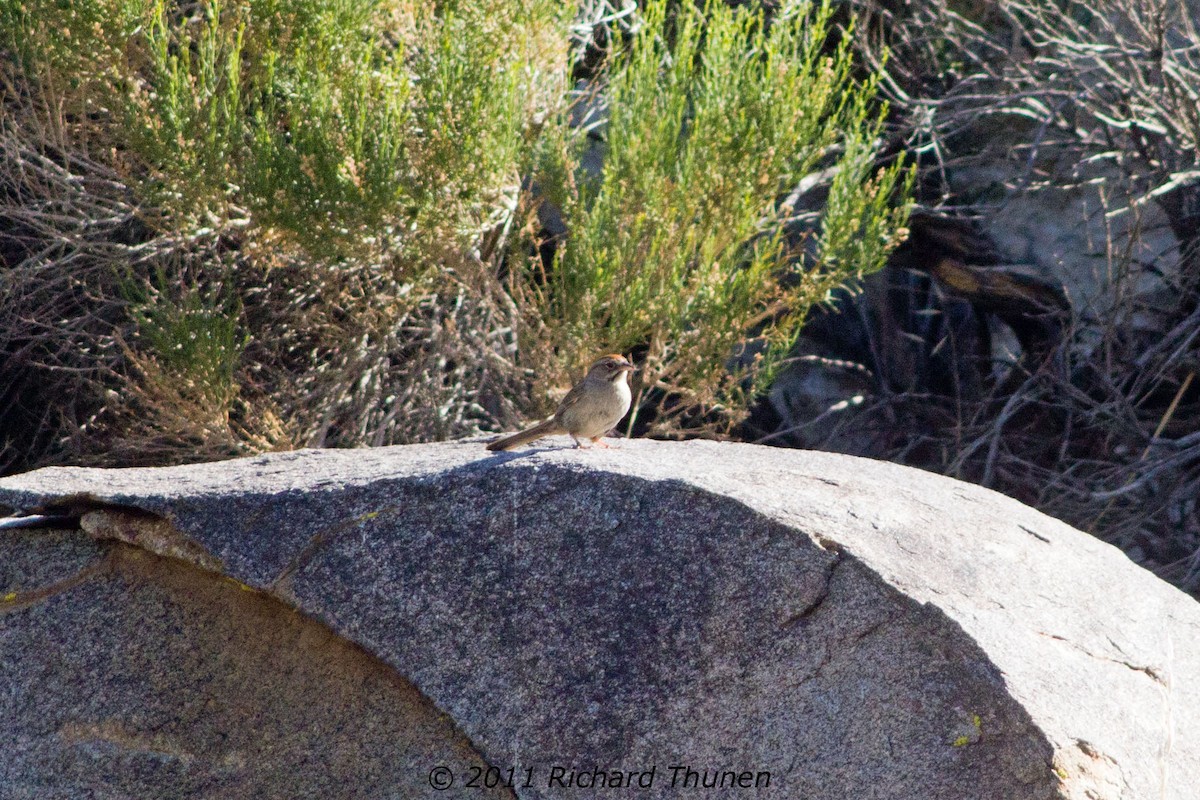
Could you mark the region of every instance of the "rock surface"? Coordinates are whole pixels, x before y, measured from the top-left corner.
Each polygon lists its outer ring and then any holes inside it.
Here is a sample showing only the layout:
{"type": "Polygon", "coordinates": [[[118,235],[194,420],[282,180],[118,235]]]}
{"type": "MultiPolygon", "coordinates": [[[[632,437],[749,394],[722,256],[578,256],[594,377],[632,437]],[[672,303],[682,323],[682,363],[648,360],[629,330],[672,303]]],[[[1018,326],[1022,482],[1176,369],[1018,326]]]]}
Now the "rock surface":
{"type": "Polygon", "coordinates": [[[535,449],[492,455],[475,442],[348,451],[307,451],[178,468],[125,470],[52,468],[0,481],[0,503],[27,512],[54,510],[81,516],[82,531],[0,531],[0,737],[17,745],[0,755],[4,797],[249,796],[478,797],[464,782],[491,765],[514,784],[495,791],[525,798],[706,796],[683,782],[734,778],[746,796],[790,798],[1191,798],[1200,782],[1200,607],[1110,547],[998,494],[932,474],[845,456],[726,444],[630,441],[613,450],[535,449]],[[430,771],[444,765],[455,782],[448,792],[431,792],[430,771]]]}
{"type": "MultiPolygon", "coordinates": [[[[11,533],[0,538],[0,672],[0,732],[0,799],[13,800],[60,798],[438,798],[424,774],[396,766],[415,763],[445,763],[464,773],[488,768],[459,730],[410,684],[377,659],[277,601],[201,570],[124,545],[97,542],[77,531],[11,533]]],[[[480,791],[479,797],[512,797],[511,793],[480,791]]]]}

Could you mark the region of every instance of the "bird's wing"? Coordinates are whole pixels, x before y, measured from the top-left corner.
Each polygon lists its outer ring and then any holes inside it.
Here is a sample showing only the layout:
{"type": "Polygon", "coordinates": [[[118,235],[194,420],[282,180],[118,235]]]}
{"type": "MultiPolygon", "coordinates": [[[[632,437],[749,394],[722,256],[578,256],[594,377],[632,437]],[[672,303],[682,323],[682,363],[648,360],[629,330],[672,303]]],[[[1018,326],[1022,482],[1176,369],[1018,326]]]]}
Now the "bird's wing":
{"type": "Polygon", "coordinates": [[[555,415],[557,417],[564,411],[578,404],[584,394],[583,383],[581,382],[573,387],[564,398],[560,402],[556,410],[555,415]]]}

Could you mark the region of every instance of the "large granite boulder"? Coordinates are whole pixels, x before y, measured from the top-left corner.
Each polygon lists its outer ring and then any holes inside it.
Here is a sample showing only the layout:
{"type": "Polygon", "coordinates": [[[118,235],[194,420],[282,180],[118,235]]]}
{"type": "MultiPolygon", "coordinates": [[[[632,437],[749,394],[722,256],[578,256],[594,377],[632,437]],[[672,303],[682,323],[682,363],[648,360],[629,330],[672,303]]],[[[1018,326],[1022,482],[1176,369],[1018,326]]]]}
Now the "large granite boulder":
{"type": "Polygon", "coordinates": [[[747,796],[789,798],[1094,798],[1192,798],[1200,780],[1200,607],[1105,544],[996,493],[927,473],[852,457],[728,444],[629,441],[611,450],[536,449],[492,455],[475,442],[350,451],[306,451],[179,468],[113,470],[50,468],[0,481],[0,505],[62,517],[51,527],[0,531],[0,742],[0,797],[478,797],[486,784],[494,797],[692,797],[713,781],[747,796]]]}

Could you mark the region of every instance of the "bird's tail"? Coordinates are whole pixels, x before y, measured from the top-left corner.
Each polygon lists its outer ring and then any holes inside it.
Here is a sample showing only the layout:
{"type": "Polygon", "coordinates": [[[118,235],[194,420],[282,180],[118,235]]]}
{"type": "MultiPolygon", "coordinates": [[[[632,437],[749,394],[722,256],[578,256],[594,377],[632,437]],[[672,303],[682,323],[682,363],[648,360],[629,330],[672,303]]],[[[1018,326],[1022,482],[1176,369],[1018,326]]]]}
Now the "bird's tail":
{"type": "Polygon", "coordinates": [[[510,450],[527,443],[546,436],[566,433],[566,430],[559,426],[553,416],[531,427],[517,433],[495,440],[487,445],[487,451],[499,451],[510,450]]]}

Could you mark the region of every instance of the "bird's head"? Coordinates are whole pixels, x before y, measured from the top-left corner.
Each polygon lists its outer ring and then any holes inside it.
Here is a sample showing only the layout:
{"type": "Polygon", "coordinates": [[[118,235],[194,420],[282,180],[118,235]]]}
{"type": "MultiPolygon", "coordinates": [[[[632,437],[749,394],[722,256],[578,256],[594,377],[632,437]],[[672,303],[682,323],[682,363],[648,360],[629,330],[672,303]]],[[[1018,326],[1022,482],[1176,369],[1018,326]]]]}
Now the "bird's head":
{"type": "Polygon", "coordinates": [[[607,381],[614,382],[620,380],[625,380],[628,374],[636,371],[636,367],[621,354],[610,354],[602,357],[594,362],[589,369],[588,376],[601,378],[607,381]]]}

